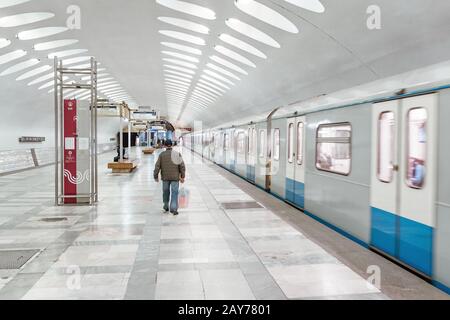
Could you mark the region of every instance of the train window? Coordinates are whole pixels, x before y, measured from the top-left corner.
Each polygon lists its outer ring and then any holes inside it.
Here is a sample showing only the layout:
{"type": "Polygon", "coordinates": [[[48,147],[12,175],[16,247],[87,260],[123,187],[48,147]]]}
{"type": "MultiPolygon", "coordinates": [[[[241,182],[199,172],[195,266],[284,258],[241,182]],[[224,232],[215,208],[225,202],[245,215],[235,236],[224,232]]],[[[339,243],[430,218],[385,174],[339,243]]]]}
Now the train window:
{"type": "Polygon", "coordinates": [[[394,163],[395,143],[395,116],[393,112],[384,112],[380,114],[378,125],[378,165],[377,174],[378,178],[381,182],[390,183],[393,181],[394,163]]]}
{"type": "Polygon", "coordinates": [[[290,125],[289,123],[288,136],[288,161],[289,163],[293,163],[294,159],[293,148],[294,150],[294,125],[292,122],[290,125]]]}
{"type": "Polygon", "coordinates": [[[428,116],[426,108],[415,108],[408,111],[408,125],[407,164],[408,171],[407,172],[407,182],[409,187],[416,189],[422,189],[425,183],[426,167],[427,139],[427,124],[428,116]]]}
{"type": "Polygon", "coordinates": [[[328,124],[319,126],[317,132],[317,141],[316,164],[317,169],[343,175],[349,175],[351,171],[351,146],[352,128],[350,123],[339,123],[337,124],[328,124]]]}
{"type": "Polygon", "coordinates": [[[275,129],[274,131],[273,140],[273,147],[274,145],[273,154],[275,162],[280,160],[280,131],[279,129],[275,129]]]}
{"type": "Polygon", "coordinates": [[[263,158],[265,157],[266,147],[266,134],[265,130],[260,130],[260,157],[263,158]]]}
{"type": "Polygon", "coordinates": [[[303,122],[299,122],[301,123],[298,123],[297,132],[297,163],[298,165],[302,165],[303,163],[303,144],[304,130],[304,126],[303,122]]]}

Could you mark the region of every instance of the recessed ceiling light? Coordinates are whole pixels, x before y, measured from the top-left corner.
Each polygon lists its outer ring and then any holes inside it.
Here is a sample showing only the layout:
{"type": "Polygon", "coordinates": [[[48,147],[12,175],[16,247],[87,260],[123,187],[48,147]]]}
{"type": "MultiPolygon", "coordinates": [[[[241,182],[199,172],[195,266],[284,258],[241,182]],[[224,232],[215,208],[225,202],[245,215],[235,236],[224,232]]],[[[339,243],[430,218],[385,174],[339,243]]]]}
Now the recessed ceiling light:
{"type": "Polygon", "coordinates": [[[211,93],[205,94],[195,89],[194,89],[191,95],[191,96],[201,98],[209,99],[209,101],[213,103],[214,102],[218,99],[218,97],[210,94],[211,93]]]}
{"type": "Polygon", "coordinates": [[[35,39],[42,38],[54,35],[67,31],[69,29],[66,27],[43,27],[45,28],[41,28],[25,31],[19,32],[17,36],[18,40],[31,40],[35,39]]]}
{"type": "Polygon", "coordinates": [[[189,100],[189,103],[192,104],[199,105],[203,107],[203,108],[207,108],[209,105],[208,103],[204,101],[199,99],[199,98],[191,96],[189,100]]]}
{"type": "Polygon", "coordinates": [[[193,69],[197,69],[197,66],[193,64],[185,62],[180,60],[168,58],[163,58],[163,62],[164,61],[178,65],[184,67],[193,69]]]}
{"type": "Polygon", "coordinates": [[[162,45],[170,48],[186,52],[187,53],[193,54],[196,55],[202,55],[202,51],[196,48],[191,47],[170,42],[161,42],[162,45]]]}
{"type": "Polygon", "coordinates": [[[42,21],[53,18],[56,14],[45,12],[34,12],[30,13],[24,13],[0,18],[0,28],[5,28],[21,26],[42,21]]]}
{"type": "Polygon", "coordinates": [[[163,81],[167,84],[174,84],[188,88],[190,87],[190,84],[184,83],[186,82],[175,80],[167,79],[163,81]]]}
{"type": "Polygon", "coordinates": [[[227,78],[226,78],[219,74],[208,69],[207,69],[203,71],[205,72],[204,73],[213,77],[219,80],[234,86],[235,84],[227,78]]]}
{"type": "Polygon", "coordinates": [[[164,84],[166,87],[171,86],[179,88],[188,89],[190,88],[190,84],[183,83],[179,82],[171,81],[165,81],[164,84]]]}
{"type": "Polygon", "coordinates": [[[247,52],[261,58],[266,59],[267,59],[267,56],[262,52],[253,46],[245,42],[230,35],[226,34],[221,34],[219,37],[221,40],[228,44],[247,52]]]}
{"type": "Polygon", "coordinates": [[[16,50],[0,56],[0,65],[16,60],[28,54],[27,53],[27,52],[23,50],[16,50]]]}
{"type": "Polygon", "coordinates": [[[185,68],[184,68],[177,66],[169,65],[165,64],[164,67],[167,68],[179,71],[193,75],[195,74],[195,71],[185,68]]]}
{"type": "Polygon", "coordinates": [[[191,35],[186,33],[168,30],[160,30],[159,32],[160,34],[180,40],[188,42],[194,44],[203,46],[206,44],[204,39],[200,38],[201,37],[193,36],[191,35]]]}
{"type": "Polygon", "coordinates": [[[295,34],[299,32],[298,28],[294,24],[281,14],[265,5],[253,0],[235,0],[235,4],[238,9],[247,14],[257,19],[273,26],[282,30],[295,34]]]}
{"type": "Polygon", "coordinates": [[[40,60],[38,59],[31,59],[26,61],[25,61],[15,65],[3,71],[0,75],[0,76],[4,76],[12,74],[18,72],[36,65],[40,63],[40,60]]]}
{"type": "Polygon", "coordinates": [[[54,59],[55,57],[62,58],[69,56],[75,55],[87,52],[89,50],[85,49],[72,49],[74,50],[69,50],[52,53],[48,55],[49,60],[50,59],[54,59]]]}
{"type": "Polygon", "coordinates": [[[31,0],[0,0],[0,9],[13,6],[30,1],[31,0]]]}
{"type": "Polygon", "coordinates": [[[184,81],[190,83],[191,81],[191,79],[188,79],[174,75],[171,75],[169,74],[164,76],[166,77],[164,78],[168,79],[172,79],[184,81]]]}
{"type": "Polygon", "coordinates": [[[199,103],[203,103],[206,107],[208,104],[212,104],[216,102],[215,100],[207,98],[198,94],[192,94],[190,98],[191,101],[195,101],[199,103]]]}
{"type": "Polygon", "coordinates": [[[182,88],[172,87],[166,87],[166,90],[165,88],[166,93],[173,93],[182,94],[183,96],[183,97],[187,95],[188,90],[182,88]]]}
{"type": "Polygon", "coordinates": [[[186,55],[174,52],[168,51],[162,51],[163,54],[171,56],[177,58],[185,60],[191,62],[195,63],[199,63],[199,59],[186,55]]]}
{"type": "Polygon", "coordinates": [[[229,49],[219,45],[218,45],[213,48],[218,52],[234,60],[242,63],[246,65],[251,67],[256,68],[256,66],[253,62],[241,55],[229,49]]]}
{"type": "Polygon", "coordinates": [[[226,70],[211,63],[207,63],[207,67],[223,74],[227,76],[237,80],[240,81],[241,79],[239,77],[232,73],[227,70],[226,70]]]}
{"type": "Polygon", "coordinates": [[[210,87],[220,92],[221,92],[225,93],[226,91],[225,89],[215,85],[205,80],[201,79],[199,79],[199,83],[204,85],[208,87],[210,87]]]}
{"type": "Polygon", "coordinates": [[[235,31],[240,33],[252,39],[273,47],[276,48],[281,48],[280,44],[271,37],[258,29],[252,26],[237,19],[231,18],[231,19],[226,20],[226,25],[235,31]]]}
{"type": "Polygon", "coordinates": [[[0,49],[4,48],[10,45],[11,43],[11,41],[7,39],[3,38],[0,38],[0,49]]]}
{"type": "Polygon", "coordinates": [[[69,39],[65,40],[61,40],[46,42],[36,44],[33,46],[34,50],[39,51],[43,51],[58,48],[66,46],[72,45],[79,42],[78,40],[74,39],[69,39]]]}
{"type": "Polygon", "coordinates": [[[158,17],[158,20],[175,26],[189,30],[195,32],[203,34],[209,34],[209,28],[203,25],[187,20],[175,18],[167,17],[158,17]]]}
{"type": "Polygon", "coordinates": [[[284,0],[287,2],[302,8],[308,10],[312,11],[316,13],[321,13],[325,12],[325,8],[322,3],[318,0],[284,0]]]}
{"type": "Polygon", "coordinates": [[[89,56],[82,56],[84,57],[79,57],[67,59],[63,60],[63,66],[74,64],[81,62],[87,61],[91,59],[91,57],[89,56]]]}
{"type": "Polygon", "coordinates": [[[183,77],[191,79],[194,77],[192,75],[184,74],[184,73],[172,70],[164,70],[164,73],[169,74],[177,75],[183,77]]]}
{"type": "Polygon", "coordinates": [[[165,83],[165,86],[166,90],[176,90],[186,92],[188,92],[190,87],[185,86],[177,84],[171,83],[165,83]]]}
{"type": "Polygon", "coordinates": [[[248,74],[246,71],[232,63],[215,55],[210,57],[211,59],[212,60],[228,68],[238,72],[245,75],[249,75],[248,74]]]}
{"type": "Polygon", "coordinates": [[[226,89],[230,90],[230,87],[229,87],[221,82],[211,77],[206,75],[203,75],[200,77],[215,84],[226,89]]]}
{"type": "Polygon", "coordinates": [[[15,80],[19,81],[27,79],[39,74],[40,74],[49,70],[53,68],[49,65],[45,65],[40,67],[23,74],[23,75],[20,76],[15,80]]]}
{"type": "Polygon", "coordinates": [[[222,96],[225,91],[222,91],[214,89],[210,86],[208,86],[204,84],[199,82],[198,84],[197,82],[197,87],[199,87],[209,91],[210,92],[214,93],[220,96],[222,96]]]}
{"type": "Polygon", "coordinates": [[[206,90],[199,87],[196,87],[194,91],[195,92],[200,92],[206,95],[207,96],[214,97],[212,98],[217,98],[221,96],[222,95],[218,95],[210,92],[206,90]]]}
{"type": "Polygon", "coordinates": [[[188,2],[176,0],[156,0],[157,3],[164,6],[176,11],[182,12],[188,14],[205,19],[210,20],[216,20],[216,15],[214,11],[205,7],[201,6],[188,2]]]}

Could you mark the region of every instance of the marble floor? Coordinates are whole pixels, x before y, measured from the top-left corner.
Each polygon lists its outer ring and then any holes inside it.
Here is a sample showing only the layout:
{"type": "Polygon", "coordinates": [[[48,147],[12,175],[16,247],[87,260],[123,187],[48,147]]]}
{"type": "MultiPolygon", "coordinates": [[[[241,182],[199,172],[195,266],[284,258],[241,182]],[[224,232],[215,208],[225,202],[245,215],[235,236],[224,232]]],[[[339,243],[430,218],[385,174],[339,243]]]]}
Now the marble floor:
{"type": "Polygon", "coordinates": [[[179,217],[162,213],[161,183],[154,182],[152,175],[156,155],[143,156],[138,148],[132,152],[140,163],[138,170],[131,174],[112,174],[106,168],[106,163],[114,157],[111,153],[100,156],[100,202],[94,207],[55,207],[53,197],[53,167],[48,167],[0,177],[0,251],[35,249],[37,253],[20,269],[0,270],[0,299],[66,299],[103,300],[140,299],[201,300],[334,299],[449,299],[446,295],[422,280],[375,254],[355,244],[289,206],[220,168],[183,149],[183,154],[187,167],[187,181],[182,188],[184,198],[179,217]],[[257,201],[262,207],[255,209],[224,209],[223,203],[257,201]],[[370,264],[381,268],[381,284],[373,280],[367,271],[370,264]]]}

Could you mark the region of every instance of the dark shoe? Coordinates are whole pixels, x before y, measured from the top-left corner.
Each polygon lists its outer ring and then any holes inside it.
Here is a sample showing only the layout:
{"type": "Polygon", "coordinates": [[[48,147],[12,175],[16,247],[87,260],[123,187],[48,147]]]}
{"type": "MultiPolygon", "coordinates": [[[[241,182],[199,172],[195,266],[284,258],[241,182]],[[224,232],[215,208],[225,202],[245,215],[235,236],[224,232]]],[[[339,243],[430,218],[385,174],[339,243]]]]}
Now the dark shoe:
{"type": "Polygon", "coordinates": [[[164,212],[164,213],[168,213],[169,211],[169,209],[167,208],[163,208],[164,212]]]}
{"type": "Polygon", "coordinates": [[[178,211],[173,211],[175,212],[170,212],[175,216],[179,215],[178,211]]]}

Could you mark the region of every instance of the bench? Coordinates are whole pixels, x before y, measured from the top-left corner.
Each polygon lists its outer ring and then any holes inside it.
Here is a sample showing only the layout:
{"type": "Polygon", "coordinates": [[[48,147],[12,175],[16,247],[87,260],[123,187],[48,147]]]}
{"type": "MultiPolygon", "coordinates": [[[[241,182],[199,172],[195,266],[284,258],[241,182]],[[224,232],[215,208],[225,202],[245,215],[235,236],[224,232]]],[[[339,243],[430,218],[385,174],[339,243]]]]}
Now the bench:
{"type": "Polygon", "coordinates": [[[150,155],[154,154],[155,150],[156,149],[150,148],[146,149],[143,149],[143,153],[146,155],[150,155]]]}
{"type": "Polygon", "coordinates": [[[112,169],[112,172],[115,173],[131,173],[138,167],[137,162],[138,161],[127,161],[123,162],[119,162],[109,163],[108,165],[108,169],[112,169]]]}

